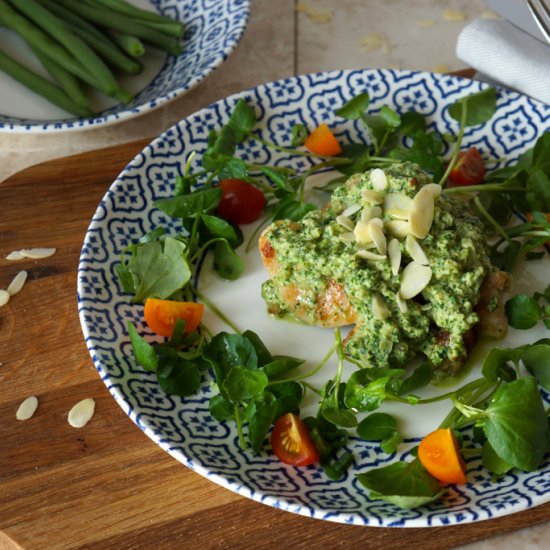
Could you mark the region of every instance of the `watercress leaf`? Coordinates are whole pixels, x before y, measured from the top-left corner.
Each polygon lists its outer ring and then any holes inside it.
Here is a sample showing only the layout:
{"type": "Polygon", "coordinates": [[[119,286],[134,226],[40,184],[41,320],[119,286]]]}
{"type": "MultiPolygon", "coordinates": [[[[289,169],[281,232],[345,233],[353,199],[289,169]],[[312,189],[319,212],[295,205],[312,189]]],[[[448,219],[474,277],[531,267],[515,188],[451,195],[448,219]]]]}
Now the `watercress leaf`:
{"type": "Polygon", "coordinates": [[[425,116],[420,113],[413,111],[409,111],[401,115],[401,121],[400,132],[404,135],[408,137],[412,137],[418,132],[425,132],[426,128],[425,116]]]}
{"type": "Polygon", "coordinates": [[[245,338],[251,343],[255,350],[257,357],[258,366],[261,367],[268,363],[272,361],[272,356],[268,349],[258,335],[254,332],[250,330],[247,330],[241,335],[245,338]]]}
{"type": "Polygon", "coordinates": [[[482,374],[489,382],[495,382],[500,379],[507,382],[512,381],[516,378],[515,370],[510,368],[508,364],[509,361],[516,363],[519,358],[519,353],[517,349],[501,348],[494,348],[489,351],[484,360],[482,368],[482,374]]]}
{"type": "Polygon", "coordinates": [[[199,370],[194,363],[181,359],[177,359],[169,357],[163,357],[157,368],[157,380],[162,390],[169,395],[179,395],[186,396],[194,394],[200,387],[201,378],[199,370]]]}
{"type": "Polygon", "coordinates": [[[389,454],[395,453],[398,446],[402,443],[403,439],[400,433],[396,431],[392,436],[385,440],[381,442],[380,446],[383,451],[389,454]]]}
{"type": "Polygon", "coordinates": [[[320,412],[324,419],[339,427],[348,428],[353,428],[357,426],[357,419],[354,413],[350,410],[337,408],[332,401],[322,402],[320,409],[320,412]]]}
{"type": "Polygon", "coordinates": [[[496,90],[492,87],[482,91],[460,99],[449,107],[449,115],[454,119],[460,122],[462,118],[462,114],[464,106],[466,107],[466,117],[465,126],[476,126],[487,122],[493,115],[496,109],[496,90]]]}
{"type": "Polygon", "coordinates": [[[135,293],[134,279],[131,273],[126,264],[120,263],[115,266],[115,271],[119,280],[120,284],[122,288],[125,293],[135,293]]]}
{"type": "Polygon", "coordinates": [[[180,318],[175,320],[174,327],[172,334],[169,340],[167,345],[176,348],[181,344],[183,339],[186,323],[185,319],[180,318]]]}
{"type": "Polygon", "coordinates": [[[214,370],[217,384],[221,388],[222,383],[230,369],[235,366],[244,366],[250,369],[256,369],[258,366],[258,360],[255,348],[248,339],[241,335],[224,332],[220,332],[212,338],[212,339],[204,348],[203,355],[210,363],[214,370]]]}
{"type": "Polygon", "coordinates": [[[494,474],[499,476],[504,474],[511,470],[514,467],[500,458],[496,453],[488,441],[485,441],[483,445],[482,452],[482,463],[485,468],[494,474]]]}
{"type": "Polygon", "coordinates": [[[483,207],[491,216],[498,223],[503,226],[508,223],[512,215],[512,209],[509,194],[503,193],[498,193],[480,192],[478,197],[483,207]]]}
{"type": "Polygon", "coordinates": [[[550,391],[550,345],[543,343],[539,344],[536,344],[523,348],[520,353],[520,357],[526,368],[537,380],[540,385],[547,390],[550,391]]]}
{"type": "Polygon", "coordinates": [[[139,243],[143,244],[152,241],[158,240],[167,233],[163,227],[159,226],[148,232],[142,235],[139,239],[139,243]]]}
{"type": "Polygon", "coordinates": [[[221,180],[229,178],[245,179],[248,175],[248,167],[247,163],[243,160],[239,158],[235,157],[230,157],[227,161],[223,162],[221,169],[218,175],[219,179],[221,180]]]}
{"type": "Polygon", "coordinates": [[[521,251],[521,244],[515,240],[511,240],[501,247],[500,248],[491,250],[491,264],[496,267],[498,267],[502,270],[510,273],[516,263],[521,251]]]}
{"type": "Polygon", "coordinates": [[[251,409],[251,413],[248,426],[248,437],[252,448],[254,452],[259,453],[265,440],[270,427],[278,417],[279,411],[279,405],[272,394],[265,392],[262,396],[254,400],[250,405],[251,409]]]}
{"type": "Polygon", "coordinates": [[[540,170],[549,177],[550,175],[550,133],[546,132],[538,138],[532,152],[532,158],[529,167],[534,171],[540,170]]]}
{"type": "Polygon", "coordinates": [[[392,437],[397,430],[397,420],[391,415],[384,413],[372,413],[365,417],[357,426],[357,433],[361,439],[368,440],[381,441],[392,437]]]}
{"type": "Polygon", "coordinates": [[[505,311],[510,326],[517,329],[529,329],[535,326],[541,318],[541,309],[539,303],[533,298],[524,294],[517,294],[517,295],[508,300],[505,305],[505,311]]]}
{"type": "Polygon", "coordinates": [[[294,358],[292,357],[278,357],[271,362],[263,366],[262,369],[268,377],[270,381],[277,379],[284,374],[298,367],[304,363],[303,359],[294,358]]]}
{"type": "Polygon", "coordinates": [[[366,125],[373,143],[377,148],[381,143],[389,128],[389,127],[386,121],[382,116],[378,115],[363,115],[362,119],[366,125]]]}
{"type": "Polygon", "coordinates": [[[239,99],[230,116],[227,126],[233,130],[235,138],[239,144],[247,134],[253,129],[257,122],[255,111],[243,98],[239,99]]]}
{"type": "Polygon", "coordinates": [[[370,491],[370,497],[384,500],[404,509],[411,509],[439,499],[447,490],[442,490],[437,480],[428,473],[418,460],[410,462],[397,462],[385,467],[373,469],[357,476],[361,484],[370,491]]]}
{"type": "Polygon", "coordinates": [[[154,202],[154,206],[158,208],[170,216],[178,218],[186,218],[190,217],[211,211],[217,206],[221,198],[221,190],[218,188],[202,189],[188,194],[166,199],[162,199],[154,202]]]}
{"type": "Polygon", "coordinates": [[[282,171],[269,167],[262,167],[262,173],[268,178],[270,182],[274,184],[277,188],[287,192],[291,192],[292,190],[288,184],[288,175],[282,171]]]}
{"type": "Polygon", "coordinates": [[[294,124],[291,130],[291,145],[294,147],[298,147],[304,144],[305,141],[309,134],[306,126],[302,124],[294,124]]]}
{"type": "Polygon", "coordinates": [[[395,128],[399,127],[401,123],[401,119],[399,115],[392,109],[388,105],[383,105],[380,111],[380,115],[385,121],[387,126],[391,128],[395,128]]]}
{"type": "Polygon", "coordinates": [[[215,243],[214,248],[214,253],[213,268],[223,279],[230,280],[236,280],[241,274],[244,268],[243,260],[236,254],[227,241],[223,240],[215,243]]]}
{"type": "Polygon", "coordinates": [[[344,396],[344,402],[347,407],[359,412],[372,411],[379,407],[381,403],[387,398],[386,385],[391,378],[390,376],[386,376],[373,380],[371,380],[367,369],[362,369],[353,373],[348,380],[344,396]]]}
{"type": "Polygon", "coordinates": [[[485,412],[484,432],[490,444],[501,459],[510,464],[524,471],[534,471],[538,466],[548,448],[550,440],[550,433],[546,414],[535,378],[528,377],[519,379],[508,384],[500,386],[493,396],[485,412]]]}
{"type": "Polygon", "coordinates": [[[339,164],[335,167],[337,171],[347,176],[351,176],[351,175],[365,172],[368,168],[370,161],[370,147],[364,144],[356,143],[347,143],[341,145],[342,151],[342,157],[353,159],[350,164],[339,164]]]}
{"type": "Polygon", "coordinates": [[[287,219],[294,221],[300,221],[308,212],[318,209],[315,205],[308,203],[302,203],[288,196],[288,199],[284,199],[279,202],[276,208],[272,220],[287,219]]]}
{"type": "Polygon", "coordinates": [[[354,457],[352,453],[348,451],[344,451],[336,460],[328,461],[323,461],[322,464],[323,470],[326,475],[330,479],[334,481],[341,479],[343,475],[348,469],[354,461],[354,457]]]}
{"type": "Polygon", "coordinates": [[[153,372],[157,370],[158,362],[158,358],[154,347],[150,344],[142,337],[138,333],[132,322],[128,322],[128,331],[134,355],[138,364],[144,368],[145,370],[153,372]]]}
{"type": "Polygon", "coordinates": [[[135,292],[134,301],[139,302],[151,297],[162,299],[168,298],[187,283],[192,275],[185,256],[186,247],[181,241],[168,237],[163,241],[152,241],[138,246],[135,254],[129,260],[127,265],[134,279],[135,292]]]}
{"type": "Polygon", "coordinates": [[[550,178],[541,170],[536,170],[538,171],[531,172],[528,178],[526,186],[526,198],[531,210],[537,210],[543,212],[550,212],[550,178]]]}
{"type": "Polygon", "coordinates": [[[302,399],[304,391],[302,385],[295,381],[289,381],[269,385],[270,392],[274,394],[277,399],[289,398],[297,404],[299,405],[302,399]]]}
{"type": "Polygon", "coordinates": [[[432,368],[427,363],[423,363],[414,369],[412,374],[401,382],[398,393],[400,395],[405,395],[426,386],[431,382],[433,374],[432,368]]]}
{"type": "Polygon", "coordinates": [[[209,409],[212,416],[217,420],[221,422],[227,420],[234,418],[234,408],[231,402],[226,399],[221,395],[215,395],[210,399],[209,404],[209,409]]]}
{"type": "Polygon", "coordinates": [[[224,393],[229,400],[237,402],[241,401],[245,401],[259,397],[262,395],[268,383],[267,375],[259,370],[252,370],[243,366],[235,366],[229,370],[223,382],[224,393]]]}
{"type": "Polygon", "coordinates": [[[341,107],[335,111],[335,114],[340,117],[350,120],[355,120],[361,117],[362,114],[366,112],[368,108],[370,103],[370,99],[368,93],[362,93],[354,97],[341,107]]]}
{"type": "Polygon", "coordinates": [[[212,237],[226,239],[229,244],[233,247],[236,247],[242,243],[242,233],[239,231],[231,224],[222,218],[208,214],[201,214],[201,220],[208,230],[212,237]]]}

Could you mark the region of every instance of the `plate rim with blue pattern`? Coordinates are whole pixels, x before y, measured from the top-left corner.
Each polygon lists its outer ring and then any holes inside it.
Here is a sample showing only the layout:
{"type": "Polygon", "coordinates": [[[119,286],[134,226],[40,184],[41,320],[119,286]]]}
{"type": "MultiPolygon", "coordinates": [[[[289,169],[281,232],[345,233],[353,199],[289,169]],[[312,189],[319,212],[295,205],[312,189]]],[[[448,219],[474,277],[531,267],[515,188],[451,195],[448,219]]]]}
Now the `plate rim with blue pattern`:
{"type": "MultiPolygon", "coordinates": [[[[511,472],[495,482],[474,458],[468,461],[469,485],[451,488],[446,500],[406,511],[382,501],[372,501],[350,471],[338,482],[329,481],[316,465],[297,469],[283,464],[267,453],[256,456],[240,450],[236,431],[226,424],[213,421],[208,412],[209,382],[205,380],[198,394],[184,399],[163,395],[152,374],[140,369],[133,360],[125,323],[130,320],[137,324],[139,332],[150,335],[141,318],[140,311],[121,290],[113,272],[121,249],[160,222],[174,232],[179,229],[161,212],[151,207],[152,199],[170,196],[174,176],[181,174],[189,152],[205,150],[209,130],[221,126],[240,97],[255,107],[263,137],[277,143],[290,138],[290,127],[298,121],[311,128],[326,121],[342,139],[357,139],[361,134],[359,123],[334,119],[334,110],[361,91],[368,91],[374,113],[385,103],[402,112],[413,108],[424,113],[440,132],[457,130],[446,108],[460,97],[484,89],[487,84],[455,76],[405,70],[367,69],[326,72],[293,77],[265,84],[219,101],[184,119],[158,137],[130,162],[101,200],[85,236],[78,269],[78,308],[85,341],[101,379],[124,411],[152,440],[177,460],[221,486],[259,502],[305,516],[349,524],[390,527],[420,527],[443,526],[485,520],[526,509],[550,501],[550,455],[536,473],[511,472]]],[[[507,153],[509,162],[531,146],[540,133],[550,130],[550,107],[515,92],[498,88],[497,113],[487,126],[468,128],[464,137],[463,147],[475,145],[496,159],[507,153]]],[[[407,458],[419,438],[410,438],[396,455],[381,455],[369,444],[352,437],[351,447],[362,460],[356,470],[407,458]]],[[[242,154],[258,162],[286,164],[295,160],[283,153],[268,151],[258,143],[244,146],[242,154]]]]}

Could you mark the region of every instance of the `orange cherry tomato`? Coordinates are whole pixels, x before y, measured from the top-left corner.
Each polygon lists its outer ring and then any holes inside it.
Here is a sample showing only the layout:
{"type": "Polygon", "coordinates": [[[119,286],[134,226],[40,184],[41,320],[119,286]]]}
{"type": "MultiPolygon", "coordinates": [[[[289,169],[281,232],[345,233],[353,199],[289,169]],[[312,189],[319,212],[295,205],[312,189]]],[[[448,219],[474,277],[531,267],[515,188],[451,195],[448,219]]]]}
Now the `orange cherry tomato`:
{"type": "Polygon", "coordinates": [[[163,336],[168,337],[172,336],[176,321],[181,318],[186,321],[184,333],[189,333],[193,331],[199,326],[204,312],[204,304],[192,302],[181,302],[151,298],[148,298],[145,303],[144,314],[145,320],[150,329],[157,334],[163,336]]]}
{"type": "Polygon", "coordinates": [[[438,480],[444,483],[459,484],[463,484],[467,482],[466,475],[466,467],[458,446],[455,436],[450,428],[438,429],[426,436],[421,442],[418,449],[418,458],[427,471],[438,480]]]}
{"type": "Polygon", "coordinates": [[[449,181],[453,186],[470,185],[477,185],[483,182],[485,175],[484,161],[479,151],[476,147],[472,147],[465,151],[461,151],[458,155],[457,160],[449,175],[449,181]]]}
{"type": "Polygon", "coordinates": [[[319,454],[312,440],[306,427],[299,417],[290,412],[278,418],[273,428],[271,438],[271,443],[275,454],[284,463],[296,466],[304,466],[312,464],[320,460],[319,454]]]}
{"type": "Polygon", "coordinates": [[[313,153],[325,156],[334,156],[341,153],[342,149],[329,127],[323,123],[314,130],[311,133],[305,140],[304,144],[307,149],[313,153]]]}

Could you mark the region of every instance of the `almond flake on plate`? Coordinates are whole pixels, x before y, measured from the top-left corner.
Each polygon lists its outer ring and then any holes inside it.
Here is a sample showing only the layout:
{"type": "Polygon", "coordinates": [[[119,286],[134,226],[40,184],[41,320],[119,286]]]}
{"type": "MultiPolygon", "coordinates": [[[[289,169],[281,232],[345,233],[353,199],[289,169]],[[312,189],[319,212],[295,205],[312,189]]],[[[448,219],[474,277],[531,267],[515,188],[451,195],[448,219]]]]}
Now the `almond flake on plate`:
{"type": "Polygon", "coordinates": [[[413,235],[408,235],[405,242],[407,251],[413,260],[417,262],[422,265],[429,265],[429,261],[427,256],[425,252],[421,246],[413,235]]]}
{"type": "Polygon", "coordinates": [[[14,278],[6,289],[10,296],[13,296],[19,292],[23,287],[26,281],[28,275],[27,271],[22,270],[14,278]]]}
{"type": "Polygon", "coordinates": [[[34,259],[42,259],[51,256],[56,252],[56,248],[34,248],[30,249],[23,249],[11,252],[6,258],[8,260],[20,260],[25,258],[34,259]]]}
{"type": "Polygon", "coordinates": [[[408,220],[413,206],[413,199],[410,197],[402,193],[388,193],[384,198],[384,210],[385,214],[393,218],[396,218],[404,220],[408,220]]]}
{"type": "Polygon", "coordinates": [[[406,266],[402,273],[400,292],[402,298],[407,299],[411,299],[420,293],[429,284],[432,275],[432,271],[430,267],[422,265],[414,261],[406,266]]]}
{"type": "Polygon", "coordinates": [[[371,207],[364,208],[361,213],[361,221],[366,222],[370,221],[372,219],[377,218],[381,218],[382,214],[382,209],[378,206],[369,206],[371,207]]]}
{"type": "Polygon", "coordinates": [[[342,212],[342,215],[347,217],[351,216],[363,208],[358,204],[354,204],[349,206],[342,212]]]}
{"type": "Polygon", "coordinates": [[[345,215],[343,214],[339,214],[335,219],[338,224],[347,229],[350,231],[354,230],[355,225],[351,219],[345,215]]]}
{"type": "Polygon", "coordinates": [[[71,426],[76,428],[80,428],[85,426],[89,422],[93,415],[95,410],[95,402],[93,398],[87,398],[79,402],[72,407],[68,415],[68,421],[71,426]]]}
{"type": "Polygon", "coordinates": [[[381,261],[386,259],[386,256],[378,254],[375,253],[368,250],[361,249],[363,250],[358,250],[355,255],[357,257],[368,260],[377,261],[381,261]]]}
{"type": "Polygon", "coordinates": [[[379,191],[383,191],[388,187],[388,183],[386,175],[384,171],[380,168],[376,168],[371,171],[370,176],[370,180],[375,190],[379,191]]]}
{"type": "Polygon", "coordinates": [[[380,224],[375,222],[380,218],[376,218],[368,222],[369,228],[369,232],[373,242],[374,242],[378,251],[381,255],[385,255],[387,251],[386,237],[380,224]]]}
{"type": "Polygon", "coordinates": [[[372,299],[372,312],[375,318],[382,321],[386,319],[390,314],[389,310],[386,303],[383,298],[380,294],[376,293],[372,299]]]}
{"type": "Polygon", "coordinates": [[[416,238],[423,239],[428,235],[433,221],[434,213],[434,197],[432,193],[429,189],[422,188],[415,196],[413,200],[413,207],[409,219],[410,231],[416,238]]]}
{"type": "Polygon", "coordinates": [[[397,275],[399,271],[401,260],[402,255],[400,245],[397,239],[394,238],[389,241],[387,248],[388,255],[390,262],[391,270],[393,275],[397,275]]]}
{"type": "Polygon", "coordinates": [[[38,399],[34,396],[30,396],[23,401],[19,406],[17,410],[16,415],[17,420],[27,420],[31,418],[34,414],[36,410],[38,405],[38,399]]]}
{"type": "Polygon", "coordinates": [[[10,298],[10,294],[8,291],[1,289],[0,290],[0,307],[5,305],[9,302],[10,298]]]}
{"type": "Polygon", "coordinates": [[[366,202],[372,205],[376,205],[383,202],[383,195],[379,191],[368,189],[364,189],[361,194],[362,199],[366,202]]]}

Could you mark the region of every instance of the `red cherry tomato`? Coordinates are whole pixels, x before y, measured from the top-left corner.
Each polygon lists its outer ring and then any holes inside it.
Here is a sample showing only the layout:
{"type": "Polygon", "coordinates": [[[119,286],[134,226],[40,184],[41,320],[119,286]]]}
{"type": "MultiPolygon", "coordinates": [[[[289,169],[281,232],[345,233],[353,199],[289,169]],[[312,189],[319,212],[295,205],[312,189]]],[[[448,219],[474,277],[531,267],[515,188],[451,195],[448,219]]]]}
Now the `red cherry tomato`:
{"type": "Polygon", "coordinates": [[[306,427],[299,417],[290,412],[278,418],[273,428],[271,438],[271,443],[275,454],[284,463],[296,466],[304,466],[312,464],[320,460],[319,454],[312,440],[306,427]]]}
{"type": "Polygon", "coordinates": [[[226,220],[236,224],[245,224],[254,222],[258,219],[266,203],[265,197],[259,189],[244,181],[239,179],[225,179],[220,181],[219,186],[222,192],[222,196],[216,210],[217,214],[226,220]]]}
{"type": "Polygon", "coordinates": [[[477,185],[483,182],[485,174],[485,169],[483,160],[479,151],[476,147],[472,147],[466,151],[463,151],[458,154],[457,160],[449,176],[449,180],[451,184],[456,186],[467,185],[477,185]]]}
{"type": "Polygon", "coordinates": [[[148,298],[145,303],[144,314],[145,320],[150,329],[154,332],[159,335],[168,337],[172,336],[177,319],[182,319],[186,322],[184,331],[186,334],[195,330],[200,325],[204,310],[204,304],[192,302],[181,302],[151,298],[148,298]]]}

